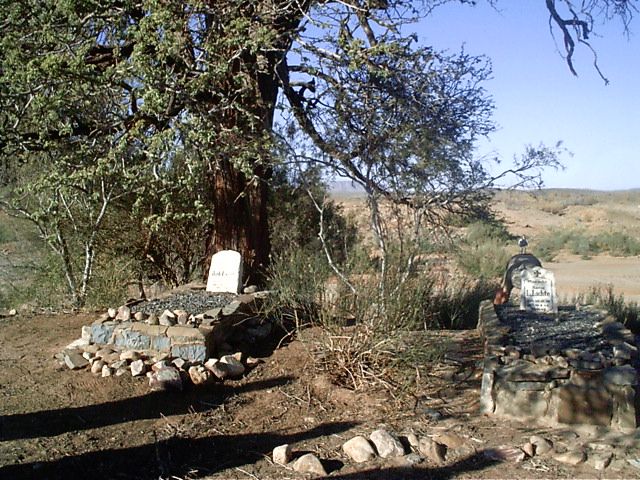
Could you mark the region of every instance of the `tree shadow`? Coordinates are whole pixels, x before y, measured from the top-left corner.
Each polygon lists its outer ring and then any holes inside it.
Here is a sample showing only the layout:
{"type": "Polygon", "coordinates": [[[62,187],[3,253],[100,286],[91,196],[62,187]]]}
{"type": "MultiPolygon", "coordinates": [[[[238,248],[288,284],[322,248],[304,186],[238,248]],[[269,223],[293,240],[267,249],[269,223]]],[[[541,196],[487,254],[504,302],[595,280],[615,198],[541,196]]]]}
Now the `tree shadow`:
{"type": "Polygon", "coordinates": [[[52,480],[90,477],[95,480],[106,479],[129,479],[148,480],[161,478],[200,478],[223,470],[257,462],[270,453],[276,446],[288,443],[291,444],[317,437],[340,433],[355,426],[353,422],[325,423],[310,430],[287,435],[272,433],[254,433],[235,435],[218,435],[210,437],[195,439],[173,437],[167,440],[135,447],[120,449],[108,449],[60,458],[52,461],[12,465],[0,468],[0,477],[15,480],[36,478],[52,480]]]}
{"type": "Polygon", "coordinates": [[[342,480],[426,480],[430,479],[439,480],[444,480],[456,478],[461,474],[478,471],[498,463],[496,460],[485,457],[481,451],[472,455],[459,460],[451,465],[439,467],[428,467],[418,465],[414,467],[396,467],[364,470],[359,472],[331,475],[331,479],[342,480]]]}
{"type": "Polygon", "coordinates": [[[218,383],[201,388],[192,388],[184,392],[151,392],[145,395],[105,403],[20,414],[0,416],[0,441],[56,436],[67,432],[85,430],[145,419],[154,419],[166,416],[207,410],[214,406],[221,405],[229,395],[283,386],[294,379],[290,375],[280,377],[252,382],[239,386],[218,383]]]}

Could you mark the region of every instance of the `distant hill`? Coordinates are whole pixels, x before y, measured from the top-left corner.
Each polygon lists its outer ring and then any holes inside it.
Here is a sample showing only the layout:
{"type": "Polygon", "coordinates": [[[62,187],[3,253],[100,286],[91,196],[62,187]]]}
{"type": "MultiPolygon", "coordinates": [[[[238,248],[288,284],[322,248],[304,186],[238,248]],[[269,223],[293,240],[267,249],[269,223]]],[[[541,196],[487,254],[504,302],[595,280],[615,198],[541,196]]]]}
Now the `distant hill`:
{"type": "Polygon", "coordinates": [[[335,198],[344,198],[359,197],[364,195],[364,191],[362,187],[353,183],[352,181],[346,180],[338,181],[329,183],[329,190],[331,195],[335,198]]]}

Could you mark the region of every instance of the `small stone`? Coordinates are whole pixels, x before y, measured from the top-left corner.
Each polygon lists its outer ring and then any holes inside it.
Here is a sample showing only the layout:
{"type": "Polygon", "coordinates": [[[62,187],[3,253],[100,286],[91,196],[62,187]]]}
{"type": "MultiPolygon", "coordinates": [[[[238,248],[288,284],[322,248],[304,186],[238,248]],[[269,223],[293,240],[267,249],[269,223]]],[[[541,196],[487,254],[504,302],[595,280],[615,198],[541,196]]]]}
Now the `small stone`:
{"type": "Polygon", "coordinates": [[[129,307],[125,305],[119,307],[115,318],[117,320],[125,321],[129,321],[131,318],[131,311],[129,307]]]}
{"type": "Polygon", "coordinates": [[[289,444],[286,444],[275,447],[273,450],[272,455],[273,462],[280,465],[285,465],[291,461],[292,455],[292,449],[289,444]]]}
{"type": "Polygon", "coordinates": [[[83,338],[79,338],[68,344],[65,348],[65,350],[72,350],[81,348],[83,349],[90,344],[90,341],[83,338]]]}
{"type": "Polygon", "coordinates": [[[17,311],[16,309],[11,309],[8,311],[8,315],[11,316],[16,316],[18,312],[17,311]]]}
{"type": "Polygon", "coordinates": [[[139,359],[140,360],[133,361],[130,366],[132,376],[135,377],[143,375],[146,373],[146,366],[143,360],[139,359]]]}
{"type": "Polygon", "coordinates": [[[146,320],[148,315],[143,312],[136,312],[134,315],[134,319],[139,322],[142,322],[146,320]]]}
{"type": "Polygon", "coordinates": [[[372,446],[366,438],[362,436],[356,436],[346,442],[341,446],[345,454],[354,461],[359,463],[366,462],[376,457],[376,454],[372,446]]]}
{"type": "Polygon", "coordinates": [[[130,371],[129,368],[125,367],[122,367],[115,370],[115,376],[119,377],[129,372],[130,371]]]}
{"type": "Polygon", "coordinates": [[[454,433],[448,432],[441,434],[436,435],[432,438],[437,442],[446,445],[448,449],[454,450],[459,448],[466,443],[464,438],[454,433]]]}
{"type": "Polygon", "coordinates": [[[111,354],[105,355],[102,358],[105,362],[106,363],[110,364],[119,360],[119,355],[121,355],[117,352],[112,352],[111,354]]]}
{"type": "Polygon", "coordinates": [[[102,371],[103,366],[105,366],[105,363],[101,360],[96,360],[91,366],[91,373],[95,375],[100,375],[102,371]]]}
{"type": "Polygon", "coordinates": [[[83,349],[85,352],[86,353],[90,353],[94,355],[95,356],[98,351],[99,351],[101,347],[98,345],[94,344],[90,344],[90,345],[83,347],[83,349]]]}
{"type": "Polygon", "coordinates": [[[419,439],[418,448],[419,453],[434,463],[439,464],[443,463],[445,461],[447,450],[447,446],[443,444],[437,442],[427,437],[423,437],[419,439]]]}
{"type": "Polygon", "coordinates": [[[405,454],[404,447],[397,437],[393,435],[384,429],[379,429],[371,433],[370,439],[376,448],[379,455],[383,458],[404,456],[405,454]]]}
{"type": "Polygon", "coordinates": [[[136,361],[140,359],[141,357],[140,353],[134,350],[126,350],[122,352],[121,352],[119,356],[120,360],[136,361]]]}
{"type": "Polygon", "coordinates": [[[118,312],[115,308],[108,308],[107,313],[108,317],[111,319],[115,319],[116,316],[118,312]]]}
{"type": "Polygon", "coordinates": [[[485,457],[492,460],[505,461],[515,463],[519,463],[525,460],[526,456],[524,451],[517,447],[503,446],[498,447],[486,449],[483,453],[485,457]]]}
{"type": "Polygon", "coordinates": [[[152,390],[176,390],[181,391],[183,388],[180,372],[174,367],[167,367],[154,372],[149,378],[149,384],[152,390]]]}
{"type": "Polygon", "coordinates": [[[254,293],[258,291],[258,287],[255,285],[251,285],[247,286],[243,289],[243,293],[248,294],[250,294],[254,293]]]}
{"type": "Polygon", "coordinates": [[[188,370],[189,376],[194,385],[200,385],[208,383],[214,378],[213,373],[207,369],[202,366],[191,366],[188,370]]]}
{"type": "Polygon", "coordinates": [[[150,325],[159,325],[159,320],[158,316],[154,313],[151,313],[147,319],[146,318],[146,323],[148,323],[150,325]]]}
{"type": "Polygon", "coordinates": [[[89,361],[91,361],[94,357],[95,355],[90,352],[86,352],[86,351],[82,353],[82,356],[89,361]]]}
{"type": "Polygon", "coordinates": [[[118,360],[118,361],[111,363],[109,366],[115,370],[119,369],[120,368],[126,368],[128,364],[128,361],[126,360],[118,360]]]}
{"type": "Polygon", "coordinates": [[[262,363],[262,360],[249,356],[245,361],[246,366],[249,368],[253,368],[262,363]]]}
{"type": "Polygon", "coordinates": [[[103,358],[114,353],[113,349],[109,347],[103,347],[96,351],[95,355],[99,358],[103,358]]]}
{"type": "Polygon", "coordinates": [[[404,436],[404,437],[409,445],[413,448],[417,450],[419,446],[419,440],[416,434],[412,432],[408,433],[404,436]]]}
{"type": "Polygon", "coordinates": [[[169,367],[170,366],[167,362],[166,360],[160,360],[152,364],[151,369],[155,372],[156,372],[169,367]]]}
{"type": "Polygon", "coordinates": [[[82,356],[79,352],[75,351],[66,351],[64,354],[64,361],[68,368],[74,370],[85,368],[89,365],[89,361],[82,356]]]}
{"type": "Polygon", "coordinates": [[[181,325],[185,325],[188,323],[189,319],[189,314],[186,310],[178,309],[173,312],[176,317],[177,321],[177,323],[181,325]]]}
{"type": "Polygon", "coordinates": [[[188,364],[187,360],[184,359],[179,357],[175,359],[171,362],[173,366],[174,366],[180,370],[184,370],[188,364]]]}
{"type": "Polygon", "coordinates": [[[606,469],[610,464],[613,458],[613,454],[610,452],[605,453],[591,453],[589,456],[588,463],[595,469],[600,471],[606,469]]]}
{"type": "Polygon", "coordinates": [[[555,460],[561,463],[569,465],[574,466],[578,465],[586,461],[587,458],[585,452],[580,450],[578,451],[569,451],[560,454],[556,454],[554,457],[555,460]]]}
{"type": "Polygon", "coordinates": [[[112,368],[107,365],[103,365],[101,372],[101,376],[104,377],[109,377],[113,375],[114,371],[112,368]]]}
{"type": "Polygon", "coordinates": [[[526,442],[522,447],[522,449],[528,457],[534,457],[536,453],[536,447],[533,443],[529,442],[526,442]]]}
{"type": "Polygon", "coordinates": [[[327,472],[318,458],[313,454],[309,453],[302,456],[295,461],[292,466],[293,470],[302,473],[308,473],[317,475],[322,476],[327,476],[327,472]]]}
{"type": "Polygon", "coordinates": [[[219,361],[215,363],[211,369],[216,376],[221,379],[228,378],[240,377],[245,371],[245,366],[232,355],[226,355],[221,357],[219,361]]]}
{"type": "Polygon", "coordinates": [[[543,437],[536,435],[530,436],[529,442],[535,446],[535,453],[538,455],[543,455],[553,450],[553,443],[547,439],[543,437]]]}
{"type": "Polygon", "coordinates": [[[88,341],[86,342],[90,342],[92,334],[92,331],[90,326],[83,326],[81,329],[81,337],[82,339],[88,341]]]}
{"type": "Polygon", "coordinates": [[[159,319],[159,324],[165,326],[174,326],[176,323],[176,317],[173,312],[169,310],[165,310],[161,315],[159,319]]]}

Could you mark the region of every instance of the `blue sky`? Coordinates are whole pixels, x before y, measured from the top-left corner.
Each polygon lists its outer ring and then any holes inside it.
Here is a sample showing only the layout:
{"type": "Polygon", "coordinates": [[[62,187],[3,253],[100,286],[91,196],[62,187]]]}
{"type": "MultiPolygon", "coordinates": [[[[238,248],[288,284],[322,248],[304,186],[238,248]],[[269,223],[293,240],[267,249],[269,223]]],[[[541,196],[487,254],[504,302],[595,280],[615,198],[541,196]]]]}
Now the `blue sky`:
{"type": "Polygon", "coordinates": [[[632,22],[630,38],[623,36],[623,27],[618,20],[606,25],[595,24],[601,37],[594,36],[591,43],[598,53],[601,70],[611,82],[606,86],[592,66],[593,58],[588,50],[581,48],[576,52],[574,63],[579,76],[574,77],[559,54],[548,27],[548,15],[542,0],[520,0],[498,3],[498,11],[481,2],[474,8],[452,3],[439,8],[432,15],[413,27],[421,43],[454,52],[463,45],[469,54],[484,54],[491,58],[494,78],[484,85],[495,101],[496,110],[493,116],[499,128],[488,141],[479,143],[478,154],[495,153],[501,157],[504,166],[528,144],[544,143],[552,147],[559,139],[574,156],[563,156],[564,171],[549,170],[543,177],[546,187],[583,188],[606,190],[640,188],[640,17],[632,22]]]}

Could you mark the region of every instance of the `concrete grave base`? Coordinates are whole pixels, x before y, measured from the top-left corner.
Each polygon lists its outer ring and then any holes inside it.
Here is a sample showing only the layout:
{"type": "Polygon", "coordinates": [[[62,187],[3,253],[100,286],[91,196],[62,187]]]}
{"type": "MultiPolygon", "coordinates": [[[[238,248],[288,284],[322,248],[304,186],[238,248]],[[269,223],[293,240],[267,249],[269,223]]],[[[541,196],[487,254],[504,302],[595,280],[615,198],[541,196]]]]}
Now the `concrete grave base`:
{"type": "Polygon", "coordinates": [[[569,425],[598,425],[621,431],[627,431],[637,428],[640,399],[638,392],[637,347],[628,341],[634,336],[621,325],[613,323],[610,318],[588,327],[599,329],[604,341],[588,351],[569,347],[557,352],[550,352],[540,345],[531,345],[527,348],[515,345],[514,334],[506,323],[502,322],[491,301],[483,301],[480,306],[478,327],[484,340],[485,358],[481,390],[480,409],[484,413],[552,426],[569,425]],[[623,342],[627,355],[617,354],[623,342]]]}

